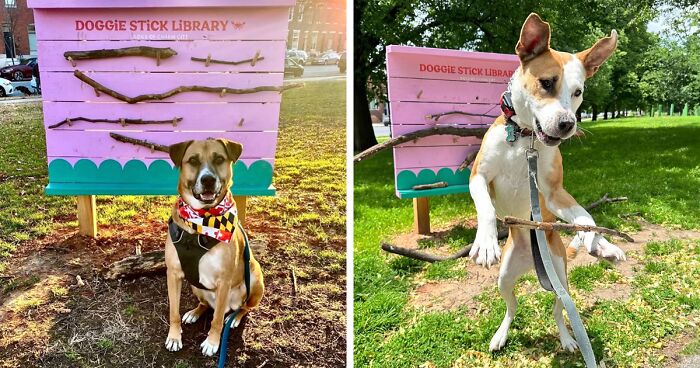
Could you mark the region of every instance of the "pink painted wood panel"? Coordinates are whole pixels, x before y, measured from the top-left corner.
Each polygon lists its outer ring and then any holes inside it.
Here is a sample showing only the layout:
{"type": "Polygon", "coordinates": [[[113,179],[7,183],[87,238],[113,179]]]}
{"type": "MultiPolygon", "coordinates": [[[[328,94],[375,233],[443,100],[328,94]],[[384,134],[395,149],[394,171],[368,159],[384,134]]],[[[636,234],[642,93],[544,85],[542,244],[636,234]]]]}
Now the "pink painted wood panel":
{"type": "MultiPolygon", "coordinates": [[[[444,168],[448,168],[452,170],[453,172],[458,169],[460,165],[454,165],[450,166],[444,166],[432,168],[416,168],[400,169],[396,169],[395,167],[395,179],[399,172],[404,171],[410,171],[418,175],[421,171],[425,169],[429,169],[436,173],[437,174],[438,170],[444,168]]],[[[397,195],[398,197],[398,192],[397,195]]]]}
{"type": "Polygon", "coordinates": [[[123,0],[107,2],[103,0],[27,0],[28,8],[169,8],[180,7],[191,8],[196,5],[196,7],[232,7],[253,6],[258,7],[281,6],[294,6],[294,0],[197,0],[195,4],[190,0],[123,0]]]}
{"type": "Polygon", "coordinates": [[[457,114],[441,116],[437,121],[426,116],[452,111],[458,111],[475,114],[482,114],[496,116],[500,115],[501,111],[498,104],[461,104],[441,103],[399,102],[395,101],[391,103],[391,120],[394,129],[401,129],[401,132],[408,132],[436,125],[489,125],[496,119],[490,117],[470,116],[457,114]],[[412,127],[419,124],[422,128],[412,127]],[[405,129],[414,129],[409,131],[405,129]]]}
{"type": "MultiPolygon", "coordinates": [[[[78,160],[85,159],[89,160],[95,163],[98,167],[104,161],[109,160],[113,160],[119,162],[123,166],[129,161],[134,159],[132,158],[124,157],[120,158],[100,157],[80,157],[58,156],[49,156],[48,161],[49,163],[54,160],[59,159],[65,160],[73,166],[78,160]]],[[[165,157],[155,158],[140,158],[139,161],[143,162],[147,167],[155,161],[160,160],[164,160],[169,163],[172,168],[173,164],[167,154],[165,157]]],[[[268,162],[274,166],[274,159],[246,158],[241,158],[240,161],[244,163],[248,166],[256,161],[263,160],[268,162]]]]}
{"type": "Polygon", "coordinates": [[[448,135],[437,135],[435,136],[431,136],[419,138],[413,141],[398,145],[395,147],[426,147],[447,146],[480,145],[481,139],[474,137],[463,137],[448,135]]]}
{"type": "Polygon", "coordinates": [[[459,145],[443,146],[421,147],[398,147],[394,149],[395,159],[395,169],[422,168],[430,168],[437,172],[440,168],[448,166],[460,166],[470,152],[478,151],[479,147],[479,142],[473,145],[463,146],[459,145]]]}
{"type": "Polygon", "coordinates": [[[177,42],[173,41],[154,42],[150,41],[102,41],[38,41],[38,52],[42,71],[72,71],[76,69],[94,71],[125,71],[140,72],[144,71],[161,72],[284,72],[285,41],[221,41],[199,40],[177,42]],[[170,48],[176,51],[177,55],[167,58],[161,59],[160,65],[156,65],[156,59],[138,56],[87,60],[75,60],[75,69],[64,56],[65,51],[80,51],[110,49],[130,47],[144,46],[163,48],[170,48]],[[192,61],[190,57],[205,58],[210,54],[212,59],[231,61],[238,61],[253,58],[258,50],[263,59],[256,62],[255,67],[248,63],[237,65],[229,65],[212,63],[207,67],[204,62],[192,61]]]}
{"type": "MultiPolygon", "coordinates": [[[[162,93],[180,86],[199,85],[214,87],[247,88],[252,88],[260,86],[281,86],[283,82],[283,73],[262,74],[256,73],[241,74],[237,73],[146,73],[114,72],[84,72],[87,76],[108,88],[130,97],[134,97],[141,94],[162,93]]],[[[53,101],[79,101],[116,102],[121,101],[102,93],[97,97],[92,87],[78,79],[70,72],[47,72],[42,74],[42,91],[44,100],[53,101]]],[[[173,96],[163,101],[170,102],[209,102],[213,101],[232,102],[281,102],[281,97],[279,92],[262,92],[246,94],[227,94],[221,98],[217,93],[197,92],[185,92],[173,96]]]]}
{"type": "Polygon", "coordinates": [[[65,124],[54,130],[97,130],[101,129],[117,131],[122,130],[164,131],[205,131],[209,130],[242,132],[247,131],[277,131],[278,125],[280,108],[278,103],[158,103],[128,104],[119,102],[111,103],[58,102],[43,101],[44,115],[44,125],[47,127],[69,118],[82,117],[97,119],[113,119],[128,118],[148,120],[167,120],[178,116],[183,119],[174,128],[171,124],[129,125],[124,127],[109,123],[90,123],[82,121],[75,121],[71,127],[65,124]]]}
{"type": "MultiPolygon", "coordinates": [[[[78,157],[132,158],[158,158],[169,159],[165,152],[153,151],[145,147],[119,142],[110,137],[108,131],[76,131],[46,130],[47,156],[78,157]]],[[[168,145],[188,140],[201,140],[209,138],[226,138],[240,143],[244,146],[242,158],[275,158],[277,132],[159,132],[119,131],[120,134],[134,138],[142,139],[159,144],[168,145]]]]}
{"type": "Polygon", "coordinates": [[[400,101],[466,103],[486,103],[493,104],[499,102],[501,94],[507,89],[507,85],[502,83],[491,83],[435,80],[404,78],[397,78],[389,77],[389,93],[390,101],[400,101]]]}
{"type": "Polygon", "coordinates": [[[513,73],[519,65],[519,60],[516,55],[512,55],[427,48],[422,48],[399,46],[392,45],[387,48],[387,72],[390,77],[433,79],[463,81],[482,81],[500,83],[507,83],[513,73]]]}
{"type": "Polygon", "coordinates": [[[193,6],[189,8],[150,8],[82,9],[34,9],[37,40],[191,40],[198,39],[221,40],[287,40],[287,32],[289,9],[285,6],[260,8],[246,7],[236,8],[232,7],[210,8],[193,6]],[[97,28],[96,21],[115,21],[110,29],[106,28],[106,23],[97,28]],[[200,23],[196,30],[183,28],[186,23],[193,27],[195,21],[200,23]],[[206,20],[208,29],[202,29],[206,20]],[[91,29],[84,28],[91,24],[91,29]]]}

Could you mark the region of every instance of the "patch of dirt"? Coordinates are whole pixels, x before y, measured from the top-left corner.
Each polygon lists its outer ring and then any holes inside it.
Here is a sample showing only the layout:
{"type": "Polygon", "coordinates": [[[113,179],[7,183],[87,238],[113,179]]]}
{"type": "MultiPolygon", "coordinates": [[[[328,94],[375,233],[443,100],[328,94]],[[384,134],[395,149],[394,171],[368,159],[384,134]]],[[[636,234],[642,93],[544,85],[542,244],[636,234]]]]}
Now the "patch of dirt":
{"type": "MultiPolygon", "coordinates": [[[[100,235],[97,239],[76,235],[74,227],[61,227],[49,237],[26,241],[11,258],[0,288],[0,367],[30,366],[35,367],[215,367],[216,357],[203,357],[199,344],[206,339],[213,315],[209,311],[193,325],[183,325],[183,351],[170,353],[163,347],[168,328],[168,306],[166,281],[163,275],[128,280],[106,281],[100,277],[100,271],[113,262],[134,254],[138,246],[144,252],[163,249],[167,229],[166,224],[148,221],[141,225],[138,223],[120,226],[100,226],[100,235]],[[77,286],[77,276],[81,276],[84,286],[77,286]]],[[[345,268],[330,270],[322,257],[289,254],[284,247],[291,240],[299,236],[266,221],[260,221],[255,217],[245,226],[252,239],[262,239],[263,246],[253,249],[265,275],[265,295],[259,308],[250,313],[241,326],[233,331],[229,341],[228,364],[248,367],[337,366],[345,363],[345,268]],[[297,295],[293,297],[289,275],[290,266],[296,269],[298,285],[297,295]]],[[[189,287],[184,287],[181,300],[181,314],[197,305],[189,287]]],[[[322,248],[345,253],[345,242],[333,241],[322,248]]]]}
{"type": "MultiPolygon", "coordinates": [[[[487,289],[497,285],[499,270],[498,265],[488,270],[471,262],[467,262],[467,279],[459,281],[450,280],[442,281],[430,281],[419,286],[412,292],[409,304],[415,308],[430,311],[442,311],[453,310],[459,307],[468,306],[472,312],[476,312],[479,307],[473,298],[487,289]]],[[[700,232],[696,231],[670,229],[645,222],[641,224],[642,230],[632,235],[634,243],[619,242],[615,243],[625,251],[628,260],[619,263],[614,266],[616,270],[626,278],[633,277],[641,265],[638,259],[646,243],[652,241],[665,241],[671,239],[700,239],[700,232]]],[[[618,300],[628,298],[632,291],[631,285],[620,283],[610,287],[598,288],[589,293],[591,303],[601,300],[618,300]]],[[[451,228],[461,223],[454,223],[438,230],[435,235],[425,236],[410,234],[405,234],[398,236],[392,240],[392,244],[402,247],[418,249],[418,240],[429,239],[439,242],[451,228]]],[[[598,262],[597,258],[590,255],[580,249],[575,258],[568,262],[568,267],[589,265],[598,262]]],[[[539,290],[539,284],[534,283],[529,287],[518,289],[515,293],[532,292],[539,290]]],[[[444,247],[429,249],[436,254],[450,254],[455,252],[444,247]]],[[[572,237],[562,237],[564,244],[568,244],[572,237]]],[[[534,271],[529,272],[534,275],[534,271]]]]}

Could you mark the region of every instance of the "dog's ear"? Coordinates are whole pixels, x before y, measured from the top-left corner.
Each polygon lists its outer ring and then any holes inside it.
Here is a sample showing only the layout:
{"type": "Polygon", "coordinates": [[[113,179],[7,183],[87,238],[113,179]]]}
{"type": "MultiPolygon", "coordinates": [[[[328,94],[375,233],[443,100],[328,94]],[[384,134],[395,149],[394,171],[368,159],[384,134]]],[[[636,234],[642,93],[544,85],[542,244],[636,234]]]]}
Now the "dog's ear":
{"type": "Polygon", "coordinates": [[[615,51],[618,39],[618,35],[616,30],[612,30],[610,36],[602,38],[595,43],[595,45],[588,49],[578,53],[576,55],[583,64],[586,71],[586,77],[590,78],[597,72],[599,68],[612,54],[615,51]]]}
{"type": "Polygon", "coordinates": [[[221,142],[226,150],[228,158],[233,162],[237,161],[240,156],[242,152],[243,147],[240,143],[221,138],[219,138],[218,141],[221,142]]]}
{"type": "Polygon", "coordinates": [[[523,62],[530,60],[548,50],[550,45],[550,28],[549,24],[545,22],[535,13],[531,13],[523,24],[521,31],[520,38],[516,47],[516,53],[523,62]]]}
{"type": "Polygon", "coordinates": [[[181,167],[183,157],[187,149],[193,141],[188,141],[177,143],[169,146],[169,155],[176,167],[181,167]]]}

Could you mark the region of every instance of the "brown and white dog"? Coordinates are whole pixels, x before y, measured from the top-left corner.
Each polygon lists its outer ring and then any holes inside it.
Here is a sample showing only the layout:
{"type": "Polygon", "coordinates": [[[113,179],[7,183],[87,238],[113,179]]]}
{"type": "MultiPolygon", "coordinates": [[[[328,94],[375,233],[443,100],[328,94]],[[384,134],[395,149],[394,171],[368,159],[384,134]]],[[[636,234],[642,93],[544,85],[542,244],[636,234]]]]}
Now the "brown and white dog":
{"type": "MultiPolygon", "coordinates": [[[[165,343],[168,350],[177,351],[182,348],[181,323],[195,323],[204,312],[213,307],[213,318],[208,336],[201,346],[204,355],[211,356],[218,351],[225,313],[241,307],[233,326],[238,326],[243,316],[259,304],[264,292],[263,277],[260,266],[251,254],[250,264],[251,278],[251,292],[246,304],[242,305],[247,296],[244,280],[244,237],[240,228],[236,229],[229,243],[221,242],[215,245],[200,258],[198,266],[199,283],[207,289],[202,289],[192,286],[192,291],[199,301],[199,305],[180,318],[180,301],[182,284],[185,275],[176,249],[169,233],[166,241],[165,260],[167,267],[167,281],[169,304],[169,332],[165,343]]],[[[169,149],[170,156],[175,165],[180,168],[178,191],[183,200],[195,210],[213,208],[227,196],[233,180],[232,164],[240,157],[242,146],[238,143],[222,139],[210,139],[199,141],[188,141],[172,145],[169,149]]],[[[182,220],[175,204],[171,216],[174,223],[181,229],[191,234],[195,231],[182,220]]]]}
{"type": "MultiPolygon", "coordinates": [[[[534,147],[539,151],[537,184],[540,192],[540,204],[544,221],[552,221],[557,217],[569,223],[585,225],[596,225],[591,216],[563,187],[562,159],[558,146],[560,142],[574,135],[577,129],[575,112],[581,104],[585,80],[593,76],[602,64],[615,50],[617,43],[617,33],[613,30],[610,36],[601,39],[587,50],[574,54],[555,51],[550,48],[550,26],[533,12],[524,23],[516,48],[521,64],[512,77],[510,89],[516,115],[511,118],[522,129],[529,129],[535,133],[536,138],[522,137],[511,143],[506,141],[506,120],[503,115],[496,120],[484,137],[471,173],[469,188],[477,210],[478,228],[470,255],[477,264],[489,267],[500,259],[502,263],[499,272],[498,287],[508,308],[505,317],[490,343],[490,351],[500,350],[505,344],[509,327],[516,313],[517,302],[514,292],[515,283],[522,274],[533,268],[533,257],[531,252],[529,230],[512,227],[502,253],[498,246],[496,223],[497,217],[512,216],[528,219],[531,213],[526,152],[534,138],[534,147]]],[[[616,261],[625,259],[624,252],[597,233],[579,232],[571,243],[568,253],[557,232],[547,231],[546,236],[557,274],[563,285],[568,287],[566,270],[567,254],[573,255],[582,242],[591,255],[616,261]]],[[[561,301],[557,299],[553,309],[553,316],[558,327],[563,348],[572,352],[579,348],[564,324],[561,301]]]]}

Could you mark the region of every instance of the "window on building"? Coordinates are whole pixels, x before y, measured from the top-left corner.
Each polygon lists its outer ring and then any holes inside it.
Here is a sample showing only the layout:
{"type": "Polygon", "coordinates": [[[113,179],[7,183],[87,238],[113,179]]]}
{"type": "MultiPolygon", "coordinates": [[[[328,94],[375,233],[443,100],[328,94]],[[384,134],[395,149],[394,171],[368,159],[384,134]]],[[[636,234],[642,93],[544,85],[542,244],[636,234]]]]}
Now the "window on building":
{"type": "Polygon", "coordinates": [[[292,49],[298,49],[299,46],[300,30],[294,30],[293,32],[292,45],[292,49]]]}
{"type": "Polygon", "coordinates": [[[299,6],[298,16],[298,20],[300,23],[303,19],[305,7],[303,4],[299,6]]]}
{"type": "Polygon", "coordinates": [[[5,0],[5,7],[8,8],[16,8],[16,0],[5,0]]]}
{"type": "Polygon", "coordinates": [[[291,21],[293,20],[294,16],[294,7],[290,7],[289,11],[289,15],[288,20],[291,21]]]}
{"type": "Polygon", "coordinates": [[[323,20],[324,16],[324,5],[320,5],[317,7],[316,14],[317,12],[316,20],[316,24],[321,24],[323,20]]]}
{"type": "Polygon", "coordinates": [[[312,32],[311,42],[311,46],[310,49],[313,50],[317,50],[318,35],[318,31],[313,31],[315,32],[312,32]]]}
{"type": "Polygon", "coordinates": [[[309,33],[310,32],[306,31],[304,33],[303,43],[302,48],[306,51],[308,51],[309,47],[308,41],[309,33]]]}
{"type": "Polygon", "coordinates": [[[27,27],[29,45],[30,55],[37,55],[37,42],[35,29],[35,25],[30,23],[27,27]]]}

